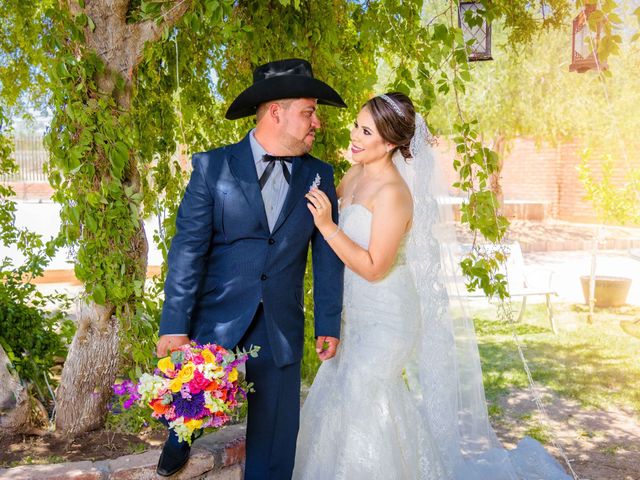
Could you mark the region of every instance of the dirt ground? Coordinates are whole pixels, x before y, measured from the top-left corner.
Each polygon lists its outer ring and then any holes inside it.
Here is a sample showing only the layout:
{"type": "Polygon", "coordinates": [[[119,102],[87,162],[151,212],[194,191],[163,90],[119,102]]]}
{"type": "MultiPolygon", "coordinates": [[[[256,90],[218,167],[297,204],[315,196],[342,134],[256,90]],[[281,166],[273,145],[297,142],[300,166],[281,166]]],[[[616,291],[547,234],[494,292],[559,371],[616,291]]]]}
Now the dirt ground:
{"type": "MultiPolygon", "coordinates": [[[[493,422],[495,430],[505,447],[512,448],[532,427],[549,440],[553,438],[565,453],[578,477],[583,480],[640,480],[640,420],[630,411],[611,409],[606,411],[581,408],[577,402],[556,396],[544,389],[540,389],[541,399],[549,420],[541,423],[542,417],[535,406],[532,395],[529,390],[513,391],[499,402],[504,411],[499,420],[493,422]]],[[[552,445],[551,441],[546,441],[546,448],[566,467],[559,450],[552,445]]]]}
{"type": "MultiPolygon", "coordinates": [[[[528,390],[514,390],[500,401],[502,412],[499,418],[492,421],[497,434],[506,448],[514,448],[516,444],[528,432],[534,430],[547,439],[545,448],[564,465],[560,452],[551,442],[552,437],[560,446],[581,480],[640,480],[640,421],[632,412],[616,409],[605,411],[584,409],[577,402],[556,396],[544,389],[540,389],[541,398],[549,420],[541,423],[541,417],[528,390]]],[[[24,464],[57,463],[71,461],[110,459],[159,447],[165,439],[165,432],[156,430],[136,436],[106,431],[92,432],[71,440],[51,435],[20,435],[0,440],[0,468],[24,464]]]]}
{"type": "Polygon", "coordinates": [[[151,448],[158,448],[165,441],[166,433],[159,430],[153,430],[144,432],[137,436],[118,433],[105,430],[99,430],[82,435],[72,439],[62,437],[49,433],[20,434],[8,437],[0,438],[0,468],[29,464],[44,464],[86,460],[92,461],[116,458],[125,455],[142,452],[151,448]]]}

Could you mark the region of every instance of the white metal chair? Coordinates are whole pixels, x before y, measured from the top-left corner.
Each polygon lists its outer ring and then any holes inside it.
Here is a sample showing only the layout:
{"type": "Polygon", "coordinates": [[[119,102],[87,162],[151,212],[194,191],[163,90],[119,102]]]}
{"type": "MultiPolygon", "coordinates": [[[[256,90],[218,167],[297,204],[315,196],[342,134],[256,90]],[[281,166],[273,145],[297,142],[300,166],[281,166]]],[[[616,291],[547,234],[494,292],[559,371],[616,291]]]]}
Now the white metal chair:
{"type": "MultiPolygon", "coordinates": [[[[527,298],[530,296],[545,296],[546,305],[549,323],[554,334],[558,333],[556,328],[551,299],[551,295],[558,295],[552,286],[552,279],[553,271],[545,269],[535,269],[545,273],[546,281],[534,285],[528,279],[521,248],[518,241],[504,244],[504,252],[506,256],[506,260],[501,269],[501,273],[506,275],[509,293],[511,298],[521,298],[521,304],[518,316],[518,321],[522,321],[526,312],[527,298]]],[[[486,296],[482,290],[478,290],[466,293],[467,298],[482,298],[486,296]]],[[[465,253],[471,250],[471,245],[463,245],[465,253]]],[[[492,246],[483,248],[497,248],[492,246]]]]}

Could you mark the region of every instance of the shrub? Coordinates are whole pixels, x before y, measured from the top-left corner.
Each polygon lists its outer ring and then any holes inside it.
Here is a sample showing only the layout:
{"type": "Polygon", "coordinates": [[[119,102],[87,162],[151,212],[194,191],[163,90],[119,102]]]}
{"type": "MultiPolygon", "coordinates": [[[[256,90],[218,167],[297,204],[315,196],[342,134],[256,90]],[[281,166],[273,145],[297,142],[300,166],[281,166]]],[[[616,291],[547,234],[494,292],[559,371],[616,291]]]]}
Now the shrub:
{"type": "Polygon", "coordinates": [[[48,311],[44,308],[50,303],[64,300],[64,296],[54,295],[46,297],[38,292],[32,284],[22,282],[16,271],[6,269],[10,265],[6,262],[0,266],[0,343],[6,352],[21,380],[35,387],[40,399],[44,401],[51,398],[52,380],[50,369],[55,364],[57,357],[64,357],[73,332],[73,323],[64,317],[63,313],[59,311],[54,313],[48,311]]]}

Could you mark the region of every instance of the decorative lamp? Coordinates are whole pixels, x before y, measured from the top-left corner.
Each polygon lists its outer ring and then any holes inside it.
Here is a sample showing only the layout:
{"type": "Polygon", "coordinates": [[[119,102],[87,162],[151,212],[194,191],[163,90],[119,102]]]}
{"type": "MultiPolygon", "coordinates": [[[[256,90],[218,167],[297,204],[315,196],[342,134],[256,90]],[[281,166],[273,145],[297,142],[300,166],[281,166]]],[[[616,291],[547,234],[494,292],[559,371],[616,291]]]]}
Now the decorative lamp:
{"type": "Polygon", "coordinates": [[[608,68],[607,64],[599,60],[597,52],[602,29],[603,21],[598,22],[595,31],[590,31],[589,18],[596,10],[596,4],[587,4],[579,14],[573,19],[572,40],[572,62],[569,68],[570,71],[574,71],[579,73],[583,73],[589,70],[605,70],[608,68]]]}
{"type": "Polygon", "coordinates": [[[481,3],[477,1],[460,1],[458,9],[458,25],[462,29],[464,41],[468,46],[468,61],[479,61],[492,60],[491,51],[491,24],[481,14],[483,7],[481,3]]]}

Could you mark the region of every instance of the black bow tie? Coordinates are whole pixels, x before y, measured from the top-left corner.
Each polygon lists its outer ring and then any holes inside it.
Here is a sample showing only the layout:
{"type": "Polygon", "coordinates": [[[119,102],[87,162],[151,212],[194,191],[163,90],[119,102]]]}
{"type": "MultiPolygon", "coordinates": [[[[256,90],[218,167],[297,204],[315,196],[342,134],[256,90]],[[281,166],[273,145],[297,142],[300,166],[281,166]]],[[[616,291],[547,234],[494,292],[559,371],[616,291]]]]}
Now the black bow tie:
{"type": "Polygon", "coordinates": [[[261,176],[259,180],[260,188],[262,189],[268,180],[275,167],[276,162],[280,162],[283,170],[283,174],[285,179],[288,184],[290,183],[290,173],[286,163],[291,163],[296,156],[274,156],[269,154],[265,154],[262,160],[269,163],[261,176]]]}

